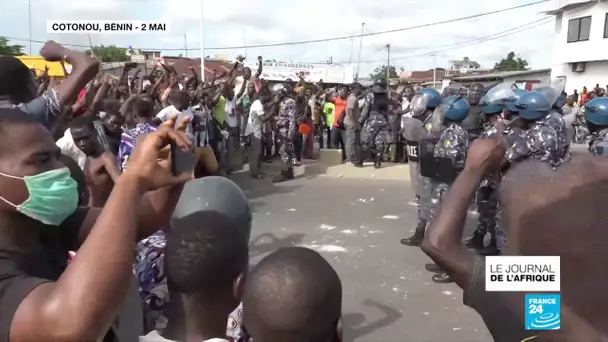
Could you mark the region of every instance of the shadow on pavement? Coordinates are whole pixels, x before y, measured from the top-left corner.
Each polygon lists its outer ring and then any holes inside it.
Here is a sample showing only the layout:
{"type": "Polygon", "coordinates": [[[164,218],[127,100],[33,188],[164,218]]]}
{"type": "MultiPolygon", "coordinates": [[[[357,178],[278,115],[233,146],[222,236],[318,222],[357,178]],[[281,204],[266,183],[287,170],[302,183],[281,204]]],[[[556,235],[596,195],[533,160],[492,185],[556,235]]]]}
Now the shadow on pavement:
{"type": "Polygon", "coordinates": [[[250,258],[269,253],[283,247],[291,247],[296,245],[303,241],[305,234],[293,234],[288,236],[284,238],[278,238],[275,234],[271,233],[263,233],[252,240],[250,244],[249,249],[250,258]],[[263,239],[271,240],[268,242],[262,242],[263,239]]]}
{"type": "Polygon", "coordinates": [[[377,330],[392,324],[402,317],[401,313],[390,306],[368,299],[363,302],[363,305],[376,308],[383,313],[383,317],[377,320],[370,322],[366,322],[366,316],[360,313],[352,313],[344,314],[342,318],[343,334],[343,342],[348,342],[355,341],[362,337],[367,335],[377,330]]]}

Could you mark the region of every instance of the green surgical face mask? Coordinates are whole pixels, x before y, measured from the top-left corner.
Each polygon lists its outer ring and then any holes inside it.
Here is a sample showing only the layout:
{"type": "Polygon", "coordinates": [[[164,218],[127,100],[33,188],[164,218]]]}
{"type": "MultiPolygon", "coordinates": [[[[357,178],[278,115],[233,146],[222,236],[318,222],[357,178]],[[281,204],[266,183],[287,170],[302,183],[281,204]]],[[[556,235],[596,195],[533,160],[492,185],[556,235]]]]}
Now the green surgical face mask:
{"type": "Polygon", "coordinates": [[[21,204],[17,205],[0,196],[1,200],[14,207],[21,213],[29,217],[48,225],[58,226],[77,209],[78,203],[78,186],[76,182],[72,177],[68,168],[61,168],[52,170],[31,176],[21,177],[0,173],[4,177],[23,180],[29,193],[29,197],[21,204]]]}

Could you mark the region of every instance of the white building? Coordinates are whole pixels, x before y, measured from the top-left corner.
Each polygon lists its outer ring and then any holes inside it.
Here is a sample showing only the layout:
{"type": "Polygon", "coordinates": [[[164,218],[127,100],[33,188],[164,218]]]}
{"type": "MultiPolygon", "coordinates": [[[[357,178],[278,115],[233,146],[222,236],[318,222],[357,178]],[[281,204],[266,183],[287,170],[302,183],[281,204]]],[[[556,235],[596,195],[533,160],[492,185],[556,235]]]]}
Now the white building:
{"type": "Polygon", "coordinates": [[[566,78],[566,92],[571,93],[575,88],[580,92],[585,85],[590,91],[599,83],[601,87],[605,87],[608,82],[608,1],[604,0],[587,1],[583,0],[555,0],[555,9],[546,13],[555,16],[555,28],[554,59],[551,74],[552,78],[566,78]]]}

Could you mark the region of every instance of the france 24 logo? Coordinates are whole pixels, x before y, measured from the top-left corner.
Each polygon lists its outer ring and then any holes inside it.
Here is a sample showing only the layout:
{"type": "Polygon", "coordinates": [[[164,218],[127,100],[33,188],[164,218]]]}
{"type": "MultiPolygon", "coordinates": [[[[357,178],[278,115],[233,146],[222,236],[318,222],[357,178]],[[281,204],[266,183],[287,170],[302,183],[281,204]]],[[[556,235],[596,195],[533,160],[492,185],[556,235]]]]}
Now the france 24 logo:
{"type": "Polygon", "coordinates": [[[525,322],[526,330],[559,330],[561,325],[561,317],[560,294],[525,294],[525,322]]]}

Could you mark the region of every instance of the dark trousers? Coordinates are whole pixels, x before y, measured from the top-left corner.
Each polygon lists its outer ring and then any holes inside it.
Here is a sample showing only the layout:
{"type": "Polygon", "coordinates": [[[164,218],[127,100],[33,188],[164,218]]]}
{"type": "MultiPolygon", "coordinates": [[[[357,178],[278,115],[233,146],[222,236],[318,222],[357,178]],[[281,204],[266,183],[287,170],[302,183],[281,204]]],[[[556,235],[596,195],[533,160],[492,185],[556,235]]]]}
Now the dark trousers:
{"type": "Polygon", "coordinates": [[[262,156],[264,160],[268,160],[272,159],[272,148],[275,143],[273,140],[273,133],[271,132],[263,133],[262,140],[262,156]]]}
{"type": "Polygon", "coordinates": [[[332,126],[331,131],[331,148],[334,149],[342,149],[342,159],[345,160],[346,158],[345,143],[344,145],[345,130],[334,126],[332,126]]]}
{"type": "Polygon", "coordinates": [[[298,162],[301,161],[302,157],[303,149],[303,135],[298,132],[297,131],[294,135],[293,144],[295,157],[298,162]]]}

